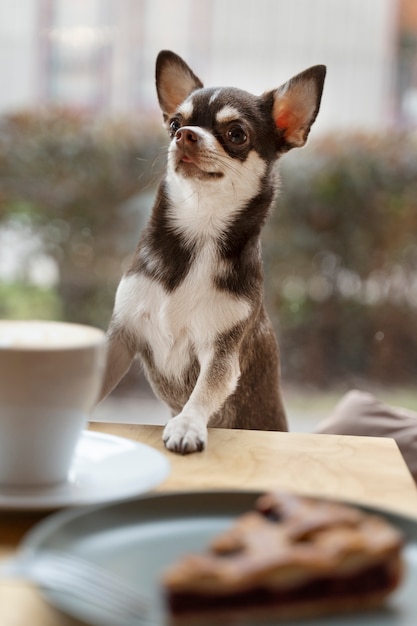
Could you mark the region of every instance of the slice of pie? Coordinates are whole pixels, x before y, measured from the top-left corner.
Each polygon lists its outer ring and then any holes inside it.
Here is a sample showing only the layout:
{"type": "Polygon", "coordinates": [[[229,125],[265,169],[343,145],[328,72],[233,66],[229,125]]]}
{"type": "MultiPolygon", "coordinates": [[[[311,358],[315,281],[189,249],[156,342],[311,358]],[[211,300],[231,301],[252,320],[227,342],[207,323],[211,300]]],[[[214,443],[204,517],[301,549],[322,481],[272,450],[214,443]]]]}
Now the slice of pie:
{"type": "Polygon", "coordinates": [[[163,583],[172,624],[224,625],[252,623],[258,621],[308,617],[374,608],[380,605],[402,580],[403,565],[401,551],[403,540],[402,534],[381,516],[368,514],[351,506],[329,501],[281,493],[268,493],[258,499],[253,510],[239,517],[230,529],[217,537],[207,552],[187,556],[164,571],[163,583]]]}

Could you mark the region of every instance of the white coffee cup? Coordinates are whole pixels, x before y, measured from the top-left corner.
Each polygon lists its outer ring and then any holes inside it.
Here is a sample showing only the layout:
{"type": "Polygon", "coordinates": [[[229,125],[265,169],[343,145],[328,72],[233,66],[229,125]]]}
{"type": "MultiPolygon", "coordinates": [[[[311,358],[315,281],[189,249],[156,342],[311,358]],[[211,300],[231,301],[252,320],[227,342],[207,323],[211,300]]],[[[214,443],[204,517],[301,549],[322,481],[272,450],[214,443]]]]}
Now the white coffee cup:
{"type": "Polygon", "coordinates": [[[106,344],[105,333],[97,328],[72,323],[41,321],[18,321],[0,320],[0,486],[37,486],[63,482],[67,480],[77,444],[96,400],[101,386],[105,362],[106,344]]]}

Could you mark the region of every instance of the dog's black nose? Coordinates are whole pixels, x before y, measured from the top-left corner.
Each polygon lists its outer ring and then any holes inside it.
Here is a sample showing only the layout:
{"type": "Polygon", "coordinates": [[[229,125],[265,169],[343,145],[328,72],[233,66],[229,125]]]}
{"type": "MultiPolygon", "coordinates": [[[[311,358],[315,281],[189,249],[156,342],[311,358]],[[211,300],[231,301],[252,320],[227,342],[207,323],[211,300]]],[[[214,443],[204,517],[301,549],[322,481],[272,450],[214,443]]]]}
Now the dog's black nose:
{"type": "Polygon", "coordinates": [[[184,143],[194,143],[198,141],[198,135],[194,130],[189,127],[183,127],[178,129],[175,135],[176,142],[179,144],[184,143]]]}

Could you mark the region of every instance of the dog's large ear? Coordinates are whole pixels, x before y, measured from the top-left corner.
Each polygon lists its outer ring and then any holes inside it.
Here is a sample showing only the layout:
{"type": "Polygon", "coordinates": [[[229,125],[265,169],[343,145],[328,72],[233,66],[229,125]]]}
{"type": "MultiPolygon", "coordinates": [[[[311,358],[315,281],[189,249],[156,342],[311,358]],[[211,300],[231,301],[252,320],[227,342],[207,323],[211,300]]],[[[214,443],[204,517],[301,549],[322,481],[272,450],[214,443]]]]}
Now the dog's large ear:
{"type": "Polygon", "coordinates": [[[326,66],[318,65],[310,68],[292,78],[274,92],[273,117],[277,128],[282,134],[287,144],[288,149],[295,147],[300,147],[305,144],[312,125],[316,118],[319,110],[326,72],[326,66]]]}
{"type": "Polygon", "coordinates": [[[176,54],[168,50],[164,50],[159,53],[156,63],[156,86],[159,103],[165,119],[173,115],[181,103],[195,90],[203,87],[202,83],[185,62],[176,54]]]}

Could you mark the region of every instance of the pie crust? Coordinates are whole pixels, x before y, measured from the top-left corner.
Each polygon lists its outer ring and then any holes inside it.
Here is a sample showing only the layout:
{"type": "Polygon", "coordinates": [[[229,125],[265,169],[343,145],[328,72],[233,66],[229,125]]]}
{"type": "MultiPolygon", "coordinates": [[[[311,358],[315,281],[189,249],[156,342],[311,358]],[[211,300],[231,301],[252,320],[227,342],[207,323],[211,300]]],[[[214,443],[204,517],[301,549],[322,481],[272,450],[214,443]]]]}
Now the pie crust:
{"type": "Polygon", "coordinates": [[[243,624],[265,619],[277,621],[281,619],[318,616],[373,608],[381,605],[389,594],[400,584],[403,574],[403,563],[401,554],[403,535],[381,516],[367,513],[352,506],[337,502],[276,492],[263,495],[255,501],[254,509],[237,518],[230,529],[216,537],[206,552],[185,556],[165,571],[162,580],[172,624],[228,624],[243,624]]]}

